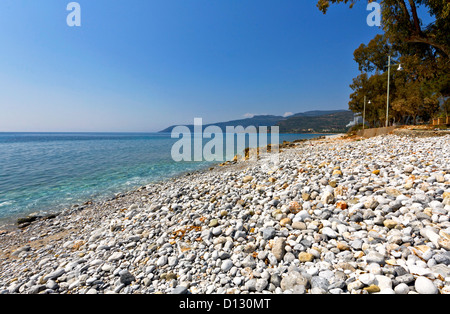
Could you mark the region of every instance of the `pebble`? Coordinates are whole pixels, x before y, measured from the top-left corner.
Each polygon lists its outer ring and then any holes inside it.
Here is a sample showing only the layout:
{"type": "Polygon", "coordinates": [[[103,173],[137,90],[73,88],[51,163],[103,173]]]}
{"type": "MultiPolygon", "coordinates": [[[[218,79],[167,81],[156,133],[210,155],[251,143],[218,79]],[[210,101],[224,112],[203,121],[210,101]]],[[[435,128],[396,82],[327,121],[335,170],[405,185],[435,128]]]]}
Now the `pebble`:
{"type": "Polygon", "coordinates": [[[329,227],[326,227],[322,229],[322,234],[327,236],[329,238],[334,239],[338,237],[336,236],[338,236],[336,232],[329,227]]]}
{"type": "Polygon", "coordinates": [[[156,265],[160,267],[161,267],[167,264],[168,262],[168,257],[165,255],[162,256],[157,260],[156,265]]]}
{"type": "Polygon", "coordinates": [[[384,255],[374,251],[372,251],[368,253],[366,257],[366,261],[369,265],[371,263],[384,264],[385,262],[385,257],[384,255]]]}
{"type": "Polygon", "coordinates": [[[364,288],[363,290],[364,290],[369,293],[372,294],[372,293],[376,293],[381,291],[380,287],[376,285],[371,285],[369,286],[364,288]]]}
{"type": "Polygon", "coordinates": [[[171,294],[180,294],[178,295],[184,294],[188,294],[188,290],[189,291],[187,287],[181,286],[180,286],[176,287],[176,288],[172,290],[171,294]]]}
{"type": "Polygon", "coordinates": [[[438,290],[431,280],[425,277],[419,277],[415,280],[415,284],[414,286],[416,291],[420,294],[438,294],[438,290]]]}
{"type": "Polygon", "coordinates": [[[222,261],[221,269],[223,272],[227,272],[232,268],[234,264],[233,263],[233,262],[229,259],[222,261]]]}
{"type": "Polygon", "coordinates": [[[366,274],[361,274],[359,277],[359,281],[360,281],[364,284],[368,286],[372,285],[375,281],[375,275],[371,273],[364,273],[366,274]]]}
{"type": "Polygon", "coordinates": [[[308,285],[308,280],[302,275],[298,272],[297,271],[294,271],[287,273],[285,277],[281,280],[280,285],[283,291],[289,290],[293,290],[298,285],[306,287],[307,283],[308,285]]]}
{"type": "Polygon", "coordinates": [[[410,288],[407,284],[403,283],[399,283],[394,289],[395,293],[398,294],[408,294],[410,292],[410,288]]]}
{"type": "Polygon", "coordinates": [[[284,238],[277,238],[275,242],[272,249],[272,252],[275,257],[278,261],[281,261],[283,258],[286,251],[285,252],[285,247],[286,243],[284,238]]]}
{"type": "Polygon", "coordinates": [[[117,261],[123,258],[124,255],[123,252],[116,252],[112,254],[108,259],[108,261],[112,262],[117,261]]]}
{"type": "Polygon", "coordinates": [[[450,137],[415,138],[387,135],[359,141],[326,139],[304,141],[282,151],[278,167],[263,155],[259,161],[242,161],[147,185],[107,200],[99,200],[83,206],[69,208],[50,220],[36,220],[24,229],[0,234],[0,293],[113,294],[149,293],[182,294],[234,293],[357,294],[373,293],[386,294],[427,294],[450,293],[450,141],[450,137]]]}
{"type": "Polygon", "coordinates": [[[261,292],[265,290],[269,283],[267,279],[262,278],[257,280],[256,279],[255,288],[255,289],[257,292],[261,292]]]}
{"type": "Polygon", "coordinates": [[[274,238],[276,234],[276,230],[275,229],[270,227],[271,228],[265,228],[262,233],[263,233],[262,235],[264,240],[269,240],[274,238]]]}
{"type": "Polygon", "coordinates": [[[315,257],[310,253],[305,252],[301,252],[298,257],[299,261],[303,263],[310,262],[312,262],[313,261],[315,257]]]}
{"type": "Polygon", "coordinates": [[[120,282],[125,285],[128,285],[132,283],[135,279],[135,278],[128,270],[124,270],[119,273],[120,278],[120,282]]]}

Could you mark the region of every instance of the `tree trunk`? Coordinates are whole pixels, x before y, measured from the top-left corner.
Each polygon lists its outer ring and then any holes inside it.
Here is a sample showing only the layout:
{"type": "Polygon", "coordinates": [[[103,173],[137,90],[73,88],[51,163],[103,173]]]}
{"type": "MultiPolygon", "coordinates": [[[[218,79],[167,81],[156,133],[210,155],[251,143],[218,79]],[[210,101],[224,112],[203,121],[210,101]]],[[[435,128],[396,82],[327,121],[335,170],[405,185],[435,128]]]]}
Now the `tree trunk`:
{"type": "Polygon", "coordinates": [[[417,12],[416,6],[413,0],[409,0],[413,17],[413,20],[415,29],[415,33],[419,35],[421,35],[422,31],[420,25],[420,21],[418,17],[417,12]]]}

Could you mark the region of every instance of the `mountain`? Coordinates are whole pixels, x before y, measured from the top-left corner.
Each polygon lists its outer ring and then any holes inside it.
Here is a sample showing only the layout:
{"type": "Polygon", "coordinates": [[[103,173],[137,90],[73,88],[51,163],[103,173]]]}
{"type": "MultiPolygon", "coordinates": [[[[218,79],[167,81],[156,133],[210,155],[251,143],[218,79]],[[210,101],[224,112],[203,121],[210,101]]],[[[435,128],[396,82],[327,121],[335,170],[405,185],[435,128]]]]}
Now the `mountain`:
{"type": "MultiPolygon", "coordinates": [[[[280,121],[285,118],[281,116],[267,115],[258,115],[260,116],[255,116],[251,118],[216,123],[203,125],[203,129],[209,126],[217,126],[221,128],[224,133],[227,126],[231,126],[235,127],[237,126],[241,126],[245,128],[249,126],[253,126],[257,127],[262,126],[268,126],[268,127],[276,125],[280,121]]],[[[173,125],[159,132],[160,133],[169,133],[178,125],[173,125]]],[[[194,125],[186,125],[192,133],[194,129],[194,125]]]]}
{"type": "MultiPolygon", "coordinates": [[[[341,132],[345,130],[347,125],[353,118],[353,114],[351,111],[341,110],[331,110],[327,111],[315,110],[295,114],[291,116],[287,117],[271,115],[258,115],[251,118],[242,119],[203,125],[203,129],[209,126],[219,126],[225,133],[227,125],[232,127],[241,126],[245,128],[249,126],[253,126],[257,127],[264,126],[270,127],[276,125],[280,126],[280,133],[295,133],[316,132],[320,133],[331,132],[341,132]]],[[[173,125],[159,132],[160,133],[171,133],[172,131],[177,125],[173,125]]],[[[194,130],[194,125],[186,125],[192,133],[194,130]]]]}
{"type": "Polygon", "coordinates": [[[349,110],[315,110],[313,111],[309,111],[301,113],[298,113],[288,117],[289,118],[300,116],[311,117],[315,117],[319,116],[332,114],[341,112],[345,112],[349,110]]]}
{"type": "Polygon", "coordinates": [[[307,115],[296,115],[292,116],[287,119],[279,121],[277,124],[280,128],[280,133],[339,133],[348,131],[348,124],[354,117],[354,113],[351,111],[335,111],[337,112],[320,115],[311,116],[307,115]]]}

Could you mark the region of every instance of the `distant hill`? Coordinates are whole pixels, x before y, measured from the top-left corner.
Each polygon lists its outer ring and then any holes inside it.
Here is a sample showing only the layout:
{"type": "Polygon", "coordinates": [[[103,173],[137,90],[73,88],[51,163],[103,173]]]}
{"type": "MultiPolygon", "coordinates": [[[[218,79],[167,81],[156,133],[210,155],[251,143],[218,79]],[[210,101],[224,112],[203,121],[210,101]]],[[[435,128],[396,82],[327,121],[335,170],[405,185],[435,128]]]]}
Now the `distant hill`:
{"type": "MultiPolygon", "coordinates": [[[[268,127],[276,125],[279,121],[286,118],[281,116],[267,115],[261,115],[259,116],[255,116],[251,118],[216,123],[203,125],[203,129],[209,126],[217,126],[221,128],[224,133],[227,126],[242,126],[245,128],[249,126],[253,126],[257,127],[262,126],[268,126],[268,127]]],[[[173,125],[159,132],[161,133],[170,132],[178,125],[173,125]]],[[[186,125],[192,133],[194,129],[194,125],[186,125]]]]}
{"type": "MultiPolygon", "coordinates": [[[[245,128],[249,126],[253,126],[257,127],[264,126],[270,127],[276,125],[280,126],[280,133],[300,133],[315,132],[324,133],[323,129],[330,129],[328,132],[341,132],[350,121],[353,120],[353,113],[350,111],[341,110],[325,111],[316,110],[300,113],[298,113],[288,117],[269,115],[258,115],[251,118],[242,119],[203,125],[203,129],[209,126],[218,126],[225,132],[227,126],[241,126],[245,128]],[[334,117],[337,121],[331,121],[334,117]],[[296,130],[306,130],[300,132],[296,130]],[[331,128],[337,131],[331,131],[331,128]],[[314,131],[308,131],[309,129],[314,131]]],[[[172,131],[177,125],[173,125],[159,132],[162,133],[171,133],[172,131]]],[[[192,133],[194,130],[194,125],[186,125],[192,133]]]]}
{"type": "Polygon", "coordinates": [[[295,115],[283,120],[279,121],[277,125],[280,127],[280,133],[336,133],[349,131],[347,126],[353,119],[355,114],[351,111],[339,111],[337,112],[317,116],[299,115],[295,115]]]}
{"type": "Polygon", "coordinates": [[[301,113],[298,113],[288,117],[289,118],[301,116],[310,117],[314,117],[332,114],[341,112],[345,112],[349,110],[315,110],[313,111],[309,111],[301,113]]]}

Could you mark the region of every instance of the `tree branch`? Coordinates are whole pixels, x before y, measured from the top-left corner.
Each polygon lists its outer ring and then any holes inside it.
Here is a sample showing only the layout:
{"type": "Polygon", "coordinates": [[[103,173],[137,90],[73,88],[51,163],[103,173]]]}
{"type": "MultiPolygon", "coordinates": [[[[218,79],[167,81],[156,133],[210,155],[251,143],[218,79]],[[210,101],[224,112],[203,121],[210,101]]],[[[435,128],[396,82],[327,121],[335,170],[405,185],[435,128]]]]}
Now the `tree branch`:
{"type": "Polygon", "coordinates": [[[407,18],[409,22],[410,20],[411,22],[411,18],[409,12],[405,3],[404,0],[398,0],[399,3],[403,11],[403,12],[407,18]]]}
{"type": "Polygon", "coordinates": [[[448,58],[450,56],[450,52],[447,46],[443,45],[437,43],[432,39],[431,38],[418,35],[414,35],[406,39],[405,42],[410,43],[421,43],[429,45],[439,50],[444,56],[448,58]]]}
{"type": "Polygon", "coordinates": [[[413,17],[415,29],[415,33],[418,35],[422,33],[421,27],[420,25],[420,21],[418,17],[416,6],[414,2],[414,0],[409,0],[413,17]]]}

